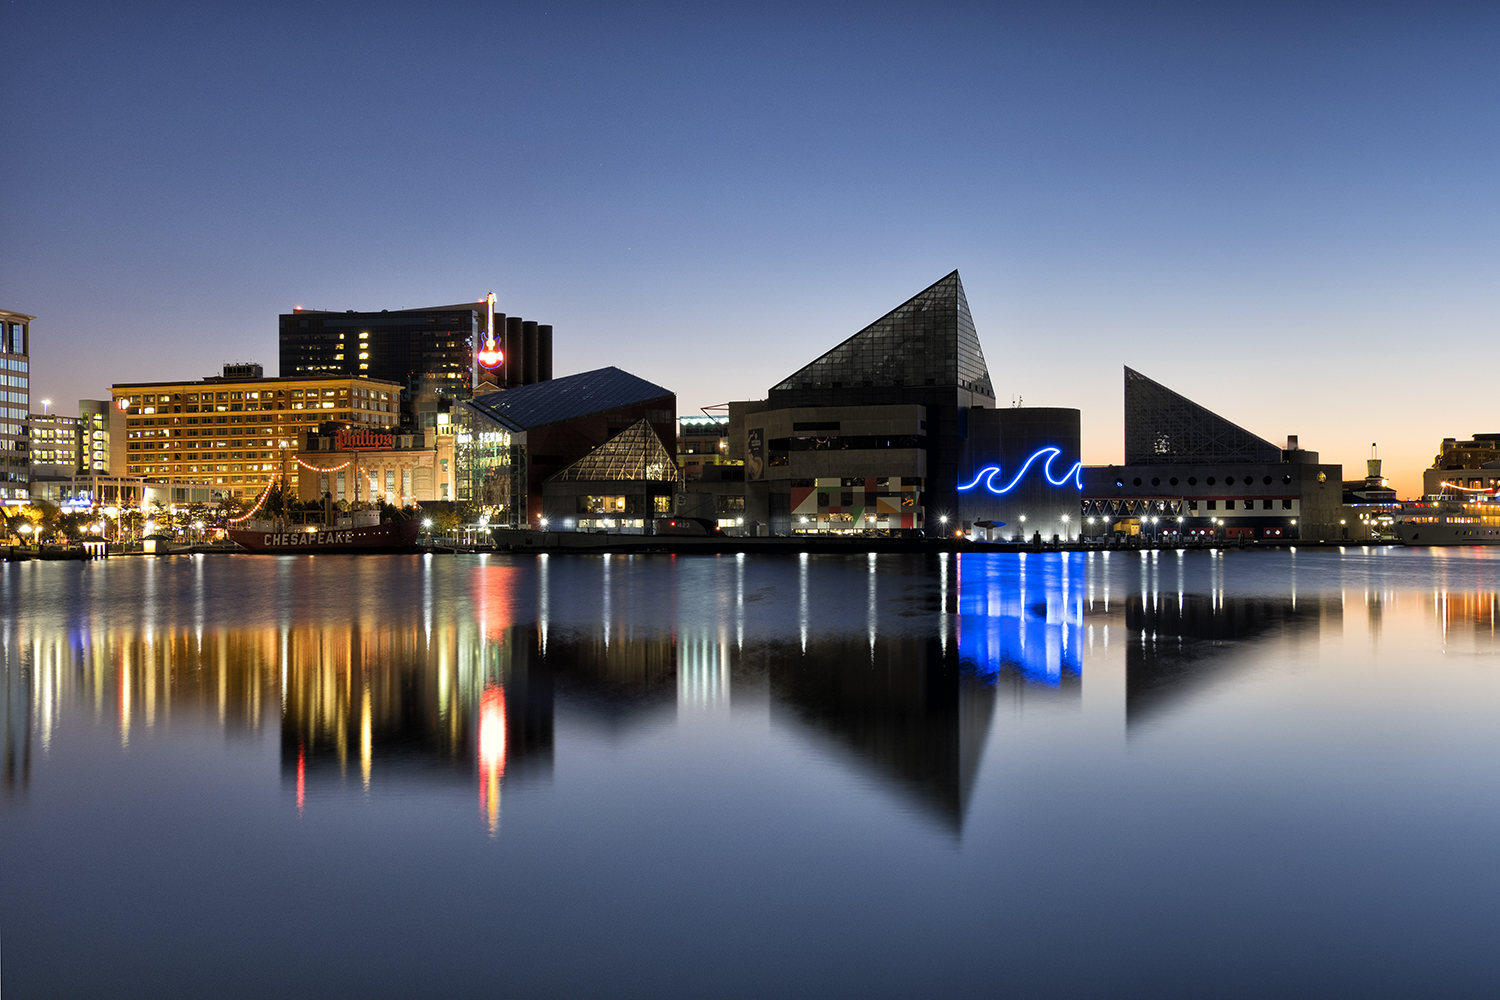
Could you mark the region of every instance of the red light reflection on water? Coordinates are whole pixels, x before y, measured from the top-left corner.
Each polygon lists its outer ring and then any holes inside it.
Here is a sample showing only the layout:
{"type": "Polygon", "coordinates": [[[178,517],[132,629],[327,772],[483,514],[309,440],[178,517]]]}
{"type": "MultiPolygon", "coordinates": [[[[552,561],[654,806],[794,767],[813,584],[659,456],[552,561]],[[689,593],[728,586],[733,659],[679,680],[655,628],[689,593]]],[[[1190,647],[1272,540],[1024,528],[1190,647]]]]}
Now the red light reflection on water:
{"type": "Polygon", "coordinates": [[[478,756],[480,771],[479,801],[482,815],[486,818],[491,837],[498,833],[500,784],[504,773],[506,760],[506,724],[504,687],[497,684],[486,685],[481,695],[478,732],[478,756]]]}
{"type": "Polygon", "coordinates": [[[303,814],[305,801],[306,759],[304,745],[299,742],[297,767],[296,788],[296,803],[299,816],[303,814]]]}

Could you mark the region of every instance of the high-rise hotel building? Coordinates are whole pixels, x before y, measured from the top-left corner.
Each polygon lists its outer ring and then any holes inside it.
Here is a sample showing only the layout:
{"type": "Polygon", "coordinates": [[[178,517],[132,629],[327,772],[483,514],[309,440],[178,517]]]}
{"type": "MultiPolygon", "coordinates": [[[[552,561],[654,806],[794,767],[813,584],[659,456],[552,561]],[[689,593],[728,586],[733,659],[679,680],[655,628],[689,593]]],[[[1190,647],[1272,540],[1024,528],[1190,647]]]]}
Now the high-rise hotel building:
{"type": "Polygon", "coordinates": [[[0,310],[0,505],[30,502],[27,422],[30,410],[29,327],[35,316],[0,310]]]}
{"type": "Polygon", "coordinates": [[[341,374],[399,382],[407,391],[406,402],[423,389],[463,399],[487,381],[494,390],[547,381],[552,377],[552,326],[494,312],[492,298],[469,303],[404,310],[335,312],[300,308],[279,318],[279,371],[282,376],[341,374]],[[492,363],[486,360],[490,340],[500,356],[492,363]]]}
{"type": "Polygon", "coordinates": [[[209,482],[225,497],[255,497],[278,472],[297,483],[296,456],[305,444],[305,435],[328,427],[388,431],[399,425],[401,385],[390,381],[333,375],[267,378],[260,365],[226,365],[222,376],[197,381],[121,384],[111,387],[116,406],[126,412],[125,474],[165,481],[209,482]]]}

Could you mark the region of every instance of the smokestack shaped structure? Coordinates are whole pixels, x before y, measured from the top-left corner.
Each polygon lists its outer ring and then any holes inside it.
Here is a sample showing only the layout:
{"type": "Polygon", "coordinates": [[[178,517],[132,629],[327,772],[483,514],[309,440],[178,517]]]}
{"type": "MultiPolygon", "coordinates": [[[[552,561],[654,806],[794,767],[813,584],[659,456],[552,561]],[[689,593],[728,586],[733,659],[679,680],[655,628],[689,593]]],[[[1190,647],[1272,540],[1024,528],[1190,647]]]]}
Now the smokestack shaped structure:
{"type": "Polygon", "coordinates": [[[552,335],[552,325],[539,325],[537,329],[538,339],[537,365],[538,381],[550,381],[553,376],[552,335]]]}
{"type": "Polygon", "coordinates": [[[524,384],[531,384],[538,381],[538,368],[537,364],[538,342],[537,323],[533,321],[522,321],[524,349],[523,357],[524,384]]]}
{"type": "Polygon", "coordinates": [[[524,353],[521,317],[511,316],[506,321],[505,349],[506,353],[504,368],[506,388],[516,387],[525,384],[523,373],[524,353]]]}
{"type": "Polygon", "coordinates": [[[551,380],[553,376],[552,351],[552,326],[493,311],[491,323],[497,347],[503,352],[503,359],[497,369],[485,369],[479,364],[478,353],[484,346],[483,334],[475,348],[473,386],[477,391],[483,382],[505,389],[551,380]]]}

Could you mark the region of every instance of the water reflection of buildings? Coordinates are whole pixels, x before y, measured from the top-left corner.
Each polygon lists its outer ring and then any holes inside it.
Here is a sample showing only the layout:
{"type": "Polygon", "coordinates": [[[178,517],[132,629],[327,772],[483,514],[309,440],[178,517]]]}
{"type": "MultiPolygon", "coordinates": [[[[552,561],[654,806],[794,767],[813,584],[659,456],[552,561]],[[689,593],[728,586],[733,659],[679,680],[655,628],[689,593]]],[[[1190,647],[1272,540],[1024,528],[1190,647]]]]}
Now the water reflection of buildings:
{"type": "Polygon", "coordinates": [[[6,634],[0,646],[0,667],[4,673],[2,716],[0,722],[3,727],[3,742],[0,746],[0,792],[8,796],[26,788],[29,783],[31,763],[31,738],[33,721],[31,671],[21,662],[21,658],[13,647],[10,635],[6,634]]]}
{"type": "Polygon", "coordinates": [[[1326,626],[1339,627],[1342,611],[1338,597],[1227,597],[1222,594],[1154,594],[1128,596],[1122,609],[1130,640],[1126,648],[1126,724],[1136,723],[1205,685],[1217,681],[1246,658],[1238,656],[1249,643],[1277,638],[1295,641],[1316,640],[1326,626]]]}
{"type": "Polygon", "coordinates": [[[486,632],[477,628],[394,626],[368,630],[349,625],[292,632],[285,638],[281,739],[283,773],[296,784],[299,807],[304,803],[309,781],[359,782],[359,786],[415,780],[462,784],[478,780],[481,809],[491,826],[498,823],[500,783],[532,775],[550,775],[553,749],[551,677],[539,666],[538,635],[535,626],[514,626],[486,632]]]}
{"type": "Polygon", "coordinates": [[[1070,554],[1030,558],[1023,553],[1020,558],[964,558],[955,560],[958,647],[965,666],[984,677],[1007,677],[1045,686],[1078,688],[1082,672],[1083,648],[1084,587],[1081,579],[1082,559],[1070,554]]]}
{"type": "Polygon", "coordinates": [[[1082,555],[1034,554],[1026,558],[972,556],[860,571],[855,605],[848,604],[848,563],[834,576],[799,562],[797,618],[764,639],[746,626],[738,599],[727,602],[715,620],[675,630],[631,626],[629,610],[594,626],[547,624],[545,585],[537,595],[542,620],[531,624],[510,583],[477,593],[473,618],[343,622],[286,628],[117,632],[101,627],[68,634],[0,632],[3,685],[3,785],[8,793],[24,788],[56,733],[65,708],[116,730],[122,746],[175,722],[213,721],[232,739],[277,739],[284,783],[299,807],[316,808],[316,795],[369,794],[415,782],[474,795],[483,824],[498,828],[502,790],[530,779],[550,780],[558,718],[625,736],[673,714],[710,722],[737,703],[817,738],[886,788],[952,828],[961,827],[997,703],[1042,699],[1081,704],[1087,660],[1115,671],[1127,724],[1137,722],[1229,675],[1246,645],[1286,637],[1299,642],[1336,630],[1363,605],[1372,637],[1383,622],[1418,616],[1449,643],[1495,636],[1496,596],[1478,592],[1330,592],[1293,598],[1225,596],[1221,569],[1210,569],[1209,587],[1167,587],[1166,559],[1142,559],[1142,577],[1119,596],[1124,577],[1082,555]],[[831,598],[818,589],[831,580],[845,589],[831,598]],[[1112,643],[1115,659],[1090,661],[1112,643]]]}
{"type": "Polygon", "coordinates": [[[939,638],[878,637],[872,647],[865,635],[812,639],[803,650],[799,644],[764,650],[774,715],[829,738],[897,790],[909,796],[956,829],[961,827],[992,716],[995,691],[986,680],[962,669],[956,643],[945,646],[939,638]]]}

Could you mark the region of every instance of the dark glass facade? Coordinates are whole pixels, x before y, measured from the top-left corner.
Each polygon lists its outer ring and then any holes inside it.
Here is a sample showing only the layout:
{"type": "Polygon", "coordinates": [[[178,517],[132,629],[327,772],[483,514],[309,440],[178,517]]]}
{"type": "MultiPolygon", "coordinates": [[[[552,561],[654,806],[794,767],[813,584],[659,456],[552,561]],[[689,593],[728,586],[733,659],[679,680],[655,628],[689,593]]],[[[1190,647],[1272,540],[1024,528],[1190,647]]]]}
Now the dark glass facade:
{"type": "Polygon", "coordinates": [[[1231,463],[1279,463],[1283,456],[1280,448],[1132,369],[1125,367],[1125,465],[1231,463]]]}
{"type": "Polygon", "coordinates": [[[954,271],[773,387],[769,398],[776,401],[780,393],[850,389],[940,386],[961,388],[992,399],[995,394],[958,274],[954,271]]]}
{"type": "Polygon", "coordinates": [[[424,380],[431,389],[467,394],[471,385],[474,352],[488,320],[484,302],[412,310],[344,313],[304,310],[280,315],[280,376],[336,375],[362,377],[401,383],[411,394],[424,380]]]}

